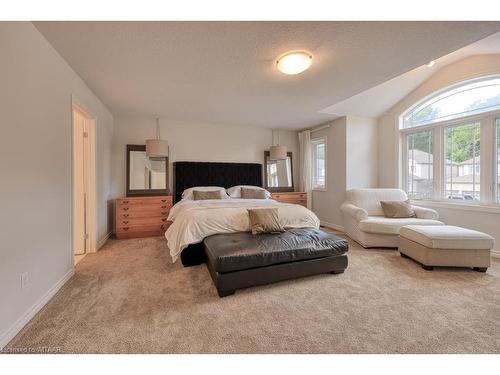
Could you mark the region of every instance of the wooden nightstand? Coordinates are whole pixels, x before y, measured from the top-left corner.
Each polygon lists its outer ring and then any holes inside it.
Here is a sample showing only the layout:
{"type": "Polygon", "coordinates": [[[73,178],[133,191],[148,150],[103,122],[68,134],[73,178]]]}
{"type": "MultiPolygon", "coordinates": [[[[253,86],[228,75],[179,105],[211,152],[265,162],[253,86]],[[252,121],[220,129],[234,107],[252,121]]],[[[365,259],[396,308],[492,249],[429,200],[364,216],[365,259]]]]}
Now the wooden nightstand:
{"type": "Polygon", "coordinates": [[[303,205],[305,207],[307,207],[307,193],[303,192],[278,192],[276,193],[272,193],[272,199],[276,200],[283,203],[287,203],[303,205]]]}
{"type": "Polygon", "coordinates": [[[172,206],[172,196],[149,196],[147,197],[129,197],[116,199],[115,211],[116,223],[116,237],[120,239],[144,237],[159,236],[163,235],[172,222],[167,221],[170,209],[172,206]]]}

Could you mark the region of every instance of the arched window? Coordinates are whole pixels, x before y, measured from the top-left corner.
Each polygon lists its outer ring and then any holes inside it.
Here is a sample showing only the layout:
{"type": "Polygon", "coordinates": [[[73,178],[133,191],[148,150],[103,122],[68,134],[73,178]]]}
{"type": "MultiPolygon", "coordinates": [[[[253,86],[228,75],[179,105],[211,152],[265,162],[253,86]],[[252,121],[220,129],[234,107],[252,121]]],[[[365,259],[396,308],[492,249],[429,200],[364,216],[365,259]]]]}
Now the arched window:
{"type": "Polygon", "coordinates": [[[448,200],[458,203],[500,203],[500,75],[467,81],[440,91],[415,104],[400,116],[399,125],[403,148],[402,156],[403,166],[403,180],[404,188],[412,199],[448,200]]]}

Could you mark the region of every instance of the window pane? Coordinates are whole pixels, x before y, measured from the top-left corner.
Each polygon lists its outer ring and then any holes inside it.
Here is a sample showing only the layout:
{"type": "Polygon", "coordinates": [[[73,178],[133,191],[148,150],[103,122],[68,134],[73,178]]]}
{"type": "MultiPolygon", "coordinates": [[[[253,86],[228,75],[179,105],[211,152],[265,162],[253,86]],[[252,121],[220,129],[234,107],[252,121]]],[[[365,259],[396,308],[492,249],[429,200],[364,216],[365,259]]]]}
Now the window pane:
{"type": "Polygon", "coordinates": [[[492,79],[473,82],[451,89],[432,98],[419,105],[403,117],[403,128],[408,128],[440,121],[447,120],[489,111],[500,108],[500,78],[492,79]]]}
{"type": "Polygon", "coordinates": [[[480,127],[479,123],[475,123],[445,128],[445,179],[446,183],[445,190],[445,198],[450,200],[471,201],[476,201],[480,200],[480,127]]]}
{"type": "Polygon", "coordinates": [[[433,195],[433,146],[432,131],[424,131],[407,135],[407,190],[408,194],[411,199],[432,199],[433,195]]]}
{"type": "Polygon", "coordinates": [[[313,159],[313,188],[324,188],[326,179],[325,160],[326,156],[325,149],[325,143],[323,139],[321,140],[317,140],[312,143],[313,159]]]}
{"type": "Polygon", "coordinates": [[[500,119],[496,119],[495,123],[496,129],[496,181],[496,202],[500,204],[500,119]]]}

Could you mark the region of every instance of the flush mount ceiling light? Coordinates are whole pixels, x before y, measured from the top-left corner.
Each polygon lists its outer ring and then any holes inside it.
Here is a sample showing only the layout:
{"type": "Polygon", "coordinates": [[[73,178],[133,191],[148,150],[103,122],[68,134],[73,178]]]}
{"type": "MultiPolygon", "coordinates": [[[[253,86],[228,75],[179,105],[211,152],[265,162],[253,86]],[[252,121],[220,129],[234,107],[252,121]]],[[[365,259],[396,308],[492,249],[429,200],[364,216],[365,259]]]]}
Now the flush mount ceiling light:
{"type": "Polygon", "coordinates": [[[434,61],[430,61],[427,65],[427,67],[431,68],[432,67],[435,65],[435,61],[433,60],[434,61]]]}
{"type": "Polygon", "coordinates": [[[306,70],[311,66],[312,62],[312,54],[305,51],[291,51],[279,57],[276,62],[278,70],[285,74],[292,75],[298,74],[306,70]]]}

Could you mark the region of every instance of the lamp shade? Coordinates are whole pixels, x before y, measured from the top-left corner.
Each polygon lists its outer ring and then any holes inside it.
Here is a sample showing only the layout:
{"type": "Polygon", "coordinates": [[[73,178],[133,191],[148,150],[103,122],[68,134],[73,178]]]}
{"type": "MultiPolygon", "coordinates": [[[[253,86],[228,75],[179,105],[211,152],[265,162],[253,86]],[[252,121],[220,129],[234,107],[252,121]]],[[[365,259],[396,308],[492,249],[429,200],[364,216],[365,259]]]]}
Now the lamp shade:
{"type": "Polygon", "coordinates": [[[270,146],[270,160],[282,160],[287,159],[287,150],[286,146],[276,145],[272,145],[274,146],[270,146]]]}
{"type": "Polygon", "coordinates": [[[158,139],[150,139],[146,140],[146,155],[149,157],[168,157],[168,142],[164,140],[158,139]]]}

